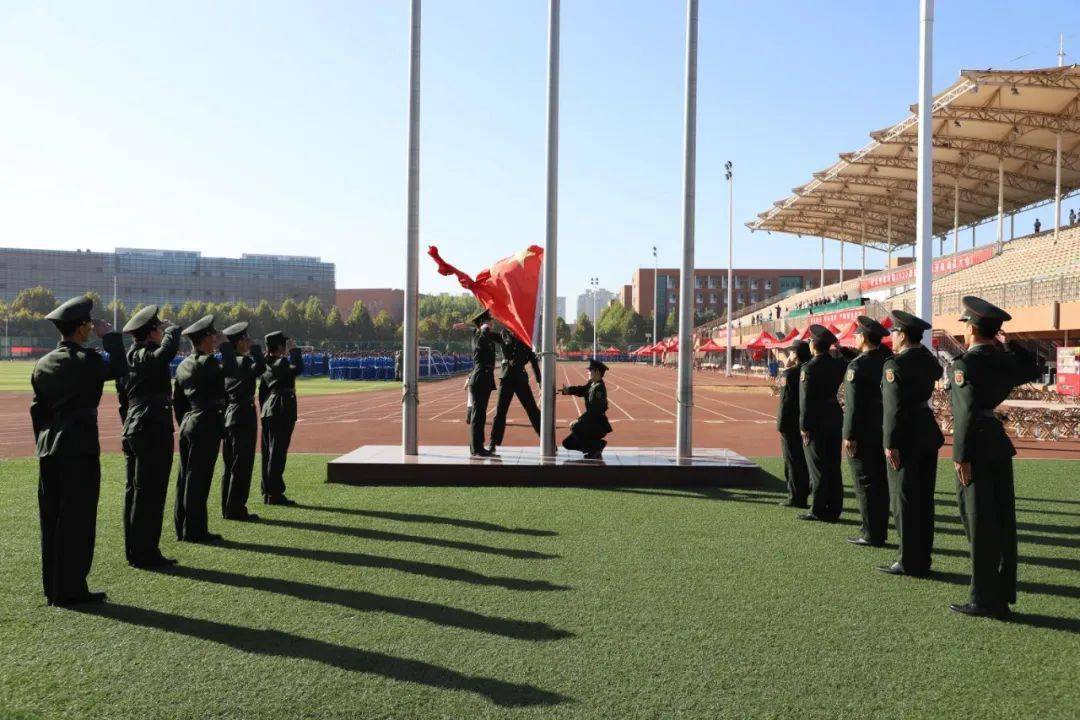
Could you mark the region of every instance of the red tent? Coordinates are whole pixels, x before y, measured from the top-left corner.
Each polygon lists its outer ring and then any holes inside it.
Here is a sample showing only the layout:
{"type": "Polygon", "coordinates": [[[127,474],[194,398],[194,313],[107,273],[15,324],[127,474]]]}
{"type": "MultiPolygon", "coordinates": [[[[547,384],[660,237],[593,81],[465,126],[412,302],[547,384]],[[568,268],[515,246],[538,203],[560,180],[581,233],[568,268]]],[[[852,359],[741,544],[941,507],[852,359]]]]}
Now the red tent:
{"type": "Polygon", "coordinates": [[[604,352],[618,354],[622,352],[619,348],[612,346],[607,348],[604,352]]]}
{"type": "Polygon", "coordinates": [[[726,347],[717,343],[715,339],[709,338],[698,347],[696,351],[703,352],[722,352],[726,350],[726,347]]]}
{"type": "Polygon", "coordinates": [[[744,349],[757,350],[767,349],[773,347],[777,342],[777,338],[769,333],[764,331],[762,331],[756,338],[743,346],[744,349]]]}

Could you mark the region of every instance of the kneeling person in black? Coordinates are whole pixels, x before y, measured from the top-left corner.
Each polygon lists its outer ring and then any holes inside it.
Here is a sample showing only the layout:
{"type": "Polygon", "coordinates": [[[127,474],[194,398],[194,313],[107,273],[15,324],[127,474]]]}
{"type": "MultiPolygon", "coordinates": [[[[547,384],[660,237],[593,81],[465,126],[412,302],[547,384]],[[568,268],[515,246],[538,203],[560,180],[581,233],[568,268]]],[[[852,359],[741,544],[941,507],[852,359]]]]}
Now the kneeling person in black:
{"type": "Polygon", "coordinates": [[[585,411],[570,426],[571,434],[564,439],[562,444],[565,449],[581,451],[586,459],[599,459],[607,443],[603,438],[613,430],[606,416],[608,406],[606,388],[603,378],[608,369],[607,365],[593,358],[589,363],[589,381],[586,385],[572,386],[561,386],[559,394],[583,397],[585,401],[585,411]]]}

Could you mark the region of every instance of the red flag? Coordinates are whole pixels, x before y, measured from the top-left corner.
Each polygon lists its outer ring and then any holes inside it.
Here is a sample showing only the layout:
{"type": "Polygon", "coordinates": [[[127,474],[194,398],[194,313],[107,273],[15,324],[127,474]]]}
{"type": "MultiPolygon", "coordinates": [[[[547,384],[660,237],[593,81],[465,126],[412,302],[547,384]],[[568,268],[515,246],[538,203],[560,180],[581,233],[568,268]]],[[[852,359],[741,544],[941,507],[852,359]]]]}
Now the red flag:
{"type": "Polygon", "coordinates": [[[471,291],[485,308],[489,309],[493,317],[513,332],[520,340],[531,346],[543,253],[543,248],[532,245],[515,255],[499,260],[488,269],[482,270],[474,279],[443,260],[435,246],[430,246],[428,252],[438,265],[438,272],[443,276],[455,275],[462,287],[471,291]]]}

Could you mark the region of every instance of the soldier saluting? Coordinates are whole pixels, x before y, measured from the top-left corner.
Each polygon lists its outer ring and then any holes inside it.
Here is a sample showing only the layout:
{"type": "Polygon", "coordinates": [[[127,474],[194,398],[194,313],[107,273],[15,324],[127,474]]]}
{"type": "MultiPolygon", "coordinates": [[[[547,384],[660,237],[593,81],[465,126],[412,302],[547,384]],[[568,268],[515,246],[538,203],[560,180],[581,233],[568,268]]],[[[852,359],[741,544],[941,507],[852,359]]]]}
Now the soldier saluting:
{"type": "Polygon", "coordinates": [[[957,496],[960,516],[969,542],[972,571],[969,601],[950,605],[950,610],[967,615],[989,616],[1005,619],[1010,614],[1009,604],[1016,602],[1017,552],[1015,502],[1012,461],[1015,450],[994,410],[1016,386],[1037,379],[1039,370],[1035,359],[1013,342],[1003,349],[995,339],[1003,323],[1012,318],[1007,312],[977,297],[962,298],[964,313],[960,319],[967,324],[968,351],[954,362],[949,383],[954,424],[953,457],[957,480],[957,496]]]}
{"type": "Polygon", "coordinates": [[[812,337],[811,350],[814,357],[801,368],[799,391],[799,424],[813,497],[810,512],[798,516],[801,520],[835,522],[839,519],[842,509],[843,490],[841,468],[841,438],[843,415],[837,397],[838,388],[843,380],[846,361],[830,354],[830,348],[838,341],[833,333],[821,325],[813,324],[809,329],[812,337]]]}
{"type": "Polygon", "coordinates": [[[491,327],[492,318],[489,310],[484,309],[472,317],[471,321],[475,327],[472,343],[474,365],[467,382],[471,403],[470,410],[468,414],[470,426],[470,452],[473,457],[489,457],[493,455],[492,451],[484,447],[484,432],[488,404],[491,393],[495,388],[494,371],[496,347],[503,347],[503,340],[491,327]]]}
{"type": "Polygon", "coordinates": [[[232,374],[225,378],[227,401],[224,416],[224,438],[222,447],[223,473],[221,503],[223,519],[249,521],[257,520],[258,516],[249,512],[247,507],[258,435],[258,418],[255,406],[256,382],[265,370],[265,363],[260,346],[252,342],[247,332],[250,323],[242,321],[225,328],[223,332],[235,350],[237,358],[232,374]]]}
{"type": "Polygon", "coordinates": [[[127,369],[122,339],[107,323],[91,319],[92,300],[81,295],[67,301],[45,316],[55,325],[62,338],[58,346],[36,363],[31,379],[34,395],[30,410],[39,467],[39,508],[43,588],[48,604],[61,606],[106,600],[105,592],[89,592],[87,579],[93,559],[100,480],[100,451],[97,414],[104,383],[121,377],[127,369]],[[84,346],[92,333],[100,338],[109,356],[108,362],[95,350],[84,346]]]}
{"type": "Polygon", "coordinates": [[[233,372],[236,362],[234,349],[214,327],[214,315],[206,315],[181,332],[192,342],[193,352],[181,362],[177,369],[174,386],[174,409],[180,421],[179,464],[174,520],[178,540],[199,543],[220,541],[222,536],[208,532],[207,502],[223,433],[223,412],[225,404],[225,377],[233,372]],[[216,348],[222,353],[220,362],[214,354],[216,348]]]}
{"type": "Polygon", "coordinates": [[[127,354],[128,371],[121,390],[126,408],[123,425],[123,447],[127,472],[124,503],[124,528],[126,559],[132,567],[145,568],[173,565],[177,561],[163,556],[160,550],[160,538],[168,485],[173,462],[174,434],[170,385],[170,363],[179,351],[181,327],[174,325],[166,327],[159,317],[159,306],[151,305],[134,314],[122,330],[132,335],[134,342],[127,354]]]}
{"type": "Polygon", "coordinates": [[[284,474],[288,451],[298,414],[295,386],[295,379],[302,374],[304,366],[302,354],[293,341],[279,330],[265,335],[267,357],[265,370],[262,375],[259,390],[262,424],[261,450],[262,468],[262,491],[264,504],[290,506],[297,504],[285,495],[284,474]]]}
{"type": "Polygon", "coordinates": [[[892,513],[899,540],[899,558],[895,563],[877,568],[887,574],[925,577],[930,572],[934,530],[934,501],[938,451],[944,440],[929,404],[936,381],[942,377],[943,371],[937,359],[921,341],[931,324],[902,310],[890,312],[894,356],[885,361],[882,380],[883,420],[883,435],[892,513]]]}
{"type": "Polygon", "coordinates": [[[881,384],[885,361],[893,354],[881,341],[889,334],[887,329],[878,322],[866,316],[858,316],[855,336],[861,352],[848,365],[844,383],[845,395],[843,434],[843,444],[854,478],[854,488],[861,518],[860,536],[846,538],[847,542],[857,545],[880,547],[885,544],[889,519],[889,495],[886,465],[882,443],[883,414],[881,384]]]}
{"type": "Polygon", "coordinates": [[[800,388],[799,379],[803,365],[811,359],[811,352],[808,344],[801,340],[795,342],[792,349],[795,362],[781,372],[779,382],[780,386],[779,407],[777,419],[777,429],[781,436],[781,446],[784,463],[785,477],[788,489],[788,499],[779,505],[786,507],[807,508],[810,489],[810,480],[799,427],[799,398],[800,388]]]}
{"type": "Polygon", "coordinates": [[[532,348],[507,329],[503,333],[503,360],[496,411],[492,426],[489,451],[494,454],[498,445],[502,445],[509,406],[515,394],[525,411],[535,432],[540,435],[540,411],[530,388],[526,367],[531,365],[536,382],[540,385],[540,372],[538,360],[532,348]]]}

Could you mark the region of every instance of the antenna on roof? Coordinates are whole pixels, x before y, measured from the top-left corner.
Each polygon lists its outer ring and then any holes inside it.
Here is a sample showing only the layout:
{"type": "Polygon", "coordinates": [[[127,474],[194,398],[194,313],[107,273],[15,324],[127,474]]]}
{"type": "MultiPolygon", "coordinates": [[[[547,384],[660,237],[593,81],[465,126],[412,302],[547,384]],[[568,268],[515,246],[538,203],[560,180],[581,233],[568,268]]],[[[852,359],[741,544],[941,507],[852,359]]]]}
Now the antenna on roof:
{"type": "Polygon", "coordinates": [[[1064,66],[1064,59],[1065,55],[1064,48],[1064,37],[1063,33],[1059,33],[1059,38],[1058,65],[1060,67],[1064,66]]]}

